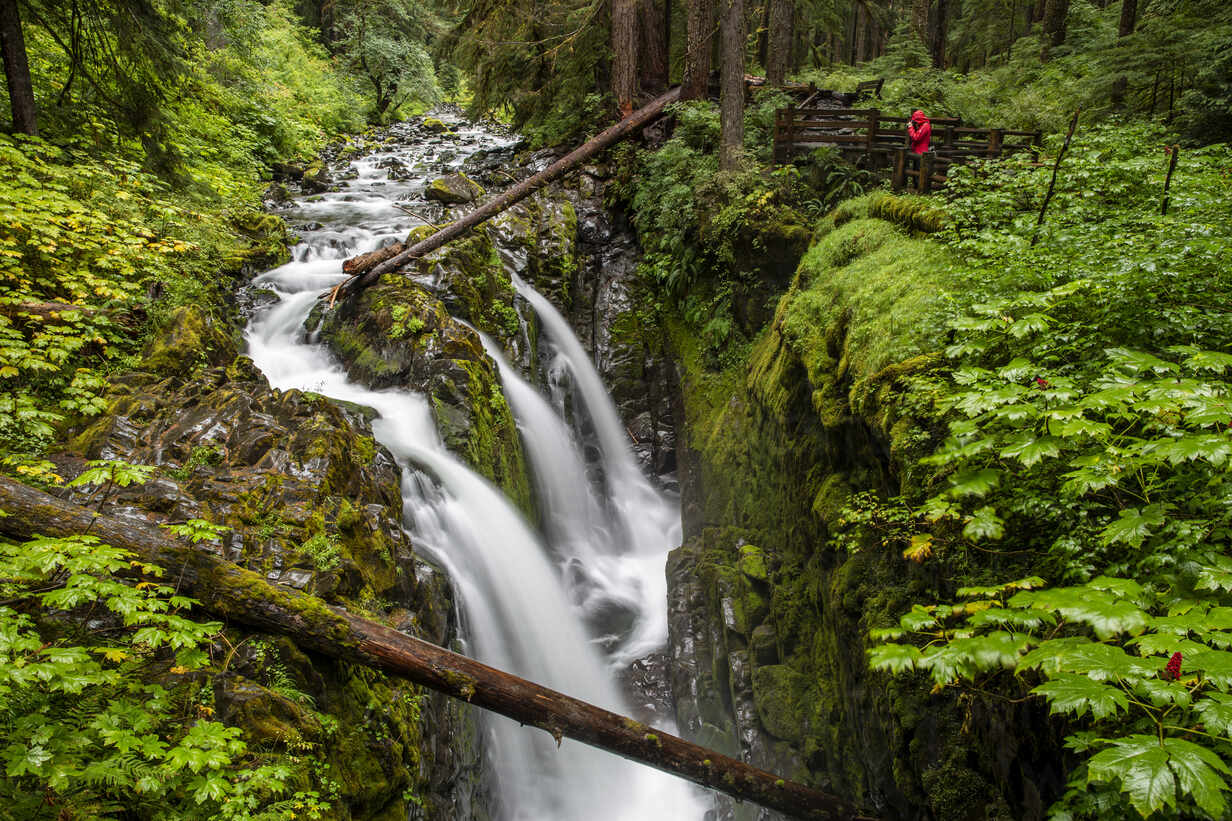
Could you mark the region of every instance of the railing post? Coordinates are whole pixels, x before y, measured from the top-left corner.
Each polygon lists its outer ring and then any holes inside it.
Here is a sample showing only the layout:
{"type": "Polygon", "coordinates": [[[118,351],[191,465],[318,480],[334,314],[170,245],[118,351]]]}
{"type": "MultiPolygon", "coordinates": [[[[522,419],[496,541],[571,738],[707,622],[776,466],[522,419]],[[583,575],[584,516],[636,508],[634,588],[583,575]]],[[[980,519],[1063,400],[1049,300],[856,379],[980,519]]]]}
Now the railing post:
{"type": "Polygon", "coordinates": [[[1031,152],[1032,158],[1032,162],[1037,163],[1039,162],[1039,152],[1037,149],[1042,140],[1042,131],[1035,131],[1031,141],[1032,148],[1031,152]]]}
{"type": "Polygon", "coordinates": [[[987,154],[988,157],[996,157],[1001,154],[1002,146],[1002,131],[999,129],[992,129],[989,133],[989,140],[987,154]]]}
{"type": "Polygon", "coordinates": [[[878,131],[880,119],[880,112],[877,108],[870,111],[869,128],[866,143],[866,151],[871,158],[872,153],[878,131]]]}
{"type": "Polygon", "coordinates": [[[795,151],[794,136],[794,125],[795,107],[794,103],[789,103],[786,109],[786,137],[785,162],[790,162],[793,160],[795,151]]]}
{"type": "Polygon", "coordinates": [[[945,133],[943,145],[946,149],[952,149],[954,141],[954,126],[948,123],[945,127],[945,133]]]}
{"type": "Polygon", "coordinates": [[[900,191],[905,184],[906,178],[906,158],[907,150],[904,148],[895,149],[894,166],[892,178],[892,187],[895,192],[900,191]]]}
{"type": "Polygon", "coordinates": [[[932,185],[933,164],[934,156],[932,152],[926,152],[921,158],[921,172],[920,185],[919,189],[921,193],[926,194],[930,193],[932,185]]]}

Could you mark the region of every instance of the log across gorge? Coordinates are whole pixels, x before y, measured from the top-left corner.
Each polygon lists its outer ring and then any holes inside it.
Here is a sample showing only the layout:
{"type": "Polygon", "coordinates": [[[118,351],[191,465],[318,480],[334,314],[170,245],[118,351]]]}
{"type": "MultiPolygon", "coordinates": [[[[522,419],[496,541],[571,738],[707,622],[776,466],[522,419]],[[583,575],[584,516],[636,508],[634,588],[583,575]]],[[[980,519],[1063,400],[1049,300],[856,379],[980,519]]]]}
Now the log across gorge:
{"type": "Polygon", "coordinates": [[[397,244],[381,251],[348,260],[342,269],[352,276],[321,296],[332,302],[353,295],[377,281],[383,274],[392,272],[457,238],[518,202],[620,140],[632,135],[658,117],[668,105],[679,100],[680,88],[676,87],[666,92],[539,172],[478,207],[470,213],[411,246],[397,244]]]}
{"type": "Polygon", "coordinates": [[[869,819],[842,799],[785,779],[628,718],[509,674],[293,590],[269,584],[263,578],[203,549],[175,540],[153,526],[100,513],[0,476],[0,534],[18,540],[40,535],[63,536],[88,532],[110,545],[130,551],[146,562],[163,566],[178,580],[182,592],[198,599],[205,610],[223,619],[288,636],[304,649],[377,668],[549,732],[558,740],[568,737],[745,800],[803,819],[869,819]]]}

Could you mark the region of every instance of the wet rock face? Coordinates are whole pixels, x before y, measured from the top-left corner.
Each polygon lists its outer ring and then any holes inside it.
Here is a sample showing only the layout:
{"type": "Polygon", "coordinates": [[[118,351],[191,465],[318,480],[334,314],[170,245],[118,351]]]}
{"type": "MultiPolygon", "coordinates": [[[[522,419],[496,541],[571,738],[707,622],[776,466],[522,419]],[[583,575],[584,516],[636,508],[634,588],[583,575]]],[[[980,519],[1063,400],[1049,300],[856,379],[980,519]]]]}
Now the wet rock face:
{"type": "Polygon", "coordinates": [[[483,188],[462,173],[456,173],[432,181],[424,194],[425,199],[442,203],[449,205],[470,203],[483,196],[484,192],[483,188]]]}
{"type": "MultiPolygon", "coordinates": [[[[751,645],[767,614],[765,578],[753,562],[743,562],[738,569],[723,564],[716,545],[744,541],[727,530],[707,532],[670,553],[667,566],[670,670],[678,723],[683,737],[788,778],[804,781],[807,777],[803,763],[785,739],[790,739],[796,717],[785,710],[772,718],[764,714],[764,692],[758,692],[759,681],[774,671],[759,660],[751,645]]],[[[713,812],[714,821],[787,821],[781,814],[715,794],[713,812]]]]}
{"type": "MultiPolygon", "coordinates": [[[[671,408],[670,368],[656,323],[640,306],[647,301],[636,273],[640,252],[627,221],[607,208],[604,198],[608,177],[604,166],[586,166],[495,218],[489,233],[507,265],[552,302],[561,311],[592,358],[628,430],[633,448],[646,473],[668,486],[674,485],[675,433],[671,408]]],[[[535,361],[545,367],[551,355],[540,340],[535,361]]],[[[519,362],[534,379],[532,363],[524,360],[519,362]]],[[[538,159],[542,165],[556,157],[549,153],[538,159]]],[[[532,311],[523,306],[523,316],[533,321],[532,311]]]]}
{"type": "MultiPolygon", "coordinates": [[[[387,621],[408,632],[447,646],[454,631],[449,587],[440,574],[417,558],[402,526],[398,469],[389,454],[372,439],[368,411],[303,392],[272,390],[250,360],[227,348],[220,331],[213,347],[170,375],[135,372],[114,383],[108,411],[74,440],[75,450],[56,457],[68,477],[83,469],[85,459],[116,459],[157,468],[148,483],[120,488],[69,491],[80,504],[98,504],[104,496],[112,514],[158,523],[203,519],[226,528],[221,537],[198,545],[280,583],[387,621]]],[[[250,747],[271,751],[315,749],[341,792],[336,817],[342,819],[407,818],[413,794],[422,818],[479,818],[488,801],[481,783],[480,744],[470,707],[368,669],[302,653],[290,639],[229,628],[216,648],[215,658],[227,660],[208,679],[215,715],[241,728],[250,747]]],[[[186,327],[172,327],[151,346],[151,366],[183,340],[186,327]]],[[[188,322],[195,334],[210,337],[210,325],[188,322]]]]}
{"type": "Polygon", "coordinates": [[[472,318],[484,319],[501,304],[476,291],[475,281],[485,275],[452,264],[448,255],[432,256],[422,261],[421,270],[442,271],[434,278],[437,294],[420,282],[400,274],[388,275],[358,297],[317,315],[322,340],[334,351],[347,369],[349,377],[374,389],[399,386],[431,398],[431,412],[444,443],[456,454],[501,488],[522,510],[533,516],[534,508],[528,471],[515,423],[501,390],[495,364],[487,355],[476,331],[454,318],[445,302],[436,295],[447,289],[452,299],[462,299],[458,291],[468,294],[472,318]],[[472,291],[467,292],[458,284],[465,279],[472,291]]]}

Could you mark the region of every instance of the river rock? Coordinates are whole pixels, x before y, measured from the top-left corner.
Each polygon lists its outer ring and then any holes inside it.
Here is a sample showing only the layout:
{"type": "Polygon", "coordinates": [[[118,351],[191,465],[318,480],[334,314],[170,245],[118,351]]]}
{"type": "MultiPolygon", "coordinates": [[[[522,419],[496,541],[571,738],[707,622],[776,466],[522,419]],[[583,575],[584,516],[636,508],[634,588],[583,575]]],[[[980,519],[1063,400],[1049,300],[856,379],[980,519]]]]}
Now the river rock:
{"type": "Polygon", "coordinates": [[[471,202],[484,195],[484,191],[479,185],[462,173],[455,173],[432,181],[424,194],[425,199],[446,204],[463,204],[471,202]]]}

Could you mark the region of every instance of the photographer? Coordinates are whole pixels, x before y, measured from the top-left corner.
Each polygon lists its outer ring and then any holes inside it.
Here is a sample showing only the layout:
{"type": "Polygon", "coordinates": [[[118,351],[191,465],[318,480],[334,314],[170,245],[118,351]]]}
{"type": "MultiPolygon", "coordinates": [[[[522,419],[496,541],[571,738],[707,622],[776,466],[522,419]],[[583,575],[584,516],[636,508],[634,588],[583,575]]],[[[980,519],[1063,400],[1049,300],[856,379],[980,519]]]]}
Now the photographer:
{"type": "Polygon", "coordinates": [[[931,123],[922,110],[915,110],[907,127],[907,135],[910,141],[910,147],[913,154],[921,155],[929,150],[931,131],[931,123]]]}

